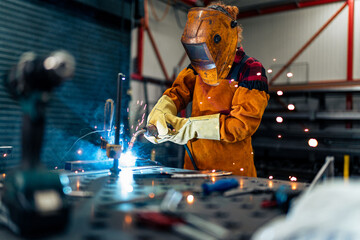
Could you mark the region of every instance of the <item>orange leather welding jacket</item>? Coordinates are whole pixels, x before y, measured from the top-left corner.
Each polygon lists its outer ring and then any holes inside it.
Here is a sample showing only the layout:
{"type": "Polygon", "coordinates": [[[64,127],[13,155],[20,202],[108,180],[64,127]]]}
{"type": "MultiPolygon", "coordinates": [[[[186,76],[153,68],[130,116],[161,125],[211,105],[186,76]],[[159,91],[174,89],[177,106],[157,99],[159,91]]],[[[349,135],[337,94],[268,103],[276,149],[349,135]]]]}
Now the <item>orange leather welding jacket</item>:
{"type": "MultiPolygon", "coordinates": [[[[219,86],[211,86],[205,83],[201,79],[192,68],[186,68],[181,71],[171,88],[167,89],[164,94],[170,97],[176,105],[178,112],[183,109],[192,101],[192,117],[208,115],[220,113],[220,141],[203,139],[191,139],[187,144],[196,163],[197,167],[201,170],[210,170],[215,169],[219,170],[230,171],[237,175],[256,177],[256,171],[253,158],[254,153],[251,142],[251,137],[258,128],[269,98],[267,91],[267,81],[264,69],[261,64],[253,58],[248,58],[245,63],[240,63],[245,55],[242,49],[238,49],[235,59],[233,67],[237,64],[244,64],[242,70],[238,75],[238,79],[221,79],[219,86]]],[[[194,169],[190,159],[186,152],[184,162],[184,169],[194,169]]]]}

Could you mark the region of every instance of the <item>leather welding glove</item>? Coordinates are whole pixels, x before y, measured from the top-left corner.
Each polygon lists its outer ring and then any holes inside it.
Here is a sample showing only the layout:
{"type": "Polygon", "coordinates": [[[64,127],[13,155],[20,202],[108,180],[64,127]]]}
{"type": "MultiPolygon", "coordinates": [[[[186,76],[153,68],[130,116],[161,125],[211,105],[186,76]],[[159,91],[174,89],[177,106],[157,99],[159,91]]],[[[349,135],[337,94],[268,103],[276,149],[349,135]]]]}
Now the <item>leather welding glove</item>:
{"type": "Polygon", "coordinates": [[[147,126],[151,125],[155,125],[157,129],[158,135],[159,136],[154,136],[144,135],[147,140],[155,144],[160,143],[158,140],[162,139],[162,137],[166,136],[169,132],[170,130],[168,129],[165,117],[167,115],[176,116],[177,114],[177,108],[175,104],[168,95],[163,95],[158,101],[150,113],[147,119],[147,126]]]}
{"type": "Polygon", "coordinates": [[[220,140],[220,114],[215,114],[211,115],[207,115],[203,116],[186,118],[182,118],[172,115],[166,115],[166,120],[171,126],[172,124],[173,130],[169,134],[161,139],[161,142],[168,141],[174,142],[174,143],[182,145],[186,144],[190,140],[195,138],[199,139],[220,140]]]}

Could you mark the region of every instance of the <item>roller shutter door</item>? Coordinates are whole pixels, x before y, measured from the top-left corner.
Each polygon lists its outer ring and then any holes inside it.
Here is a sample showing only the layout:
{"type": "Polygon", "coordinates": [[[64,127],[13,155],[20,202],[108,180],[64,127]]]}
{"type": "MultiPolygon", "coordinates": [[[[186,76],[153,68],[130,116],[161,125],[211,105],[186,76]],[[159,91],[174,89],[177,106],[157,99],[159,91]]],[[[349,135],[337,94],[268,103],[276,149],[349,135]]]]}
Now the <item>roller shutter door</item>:
{"type": "MultiPolygon", "coordinates": [[[[102,127],[103,107],[105,100],[109,98],[116,99],[116,78],[119,71],[129,76],[130,40],[130,27],[128,23],[119,23],[119,19],[115,18],[113,22],[96,20],[90,16],[91,12],[73,7],[57,5],[47,1],[5,0],[0,0],[0,76],[2,76],[16,63],[23,52],[34,51],[40,54],[46,54],[57,49],[65,49],[74,55],[76,60],[76,70],[74,78],[56,89],[47,110],[47,122],[42,153],[42,160],[49,168],[64,167],[64,160],[73,160],[77,158],[94,158],[99,157],[98,147],[91,136],[78,144],[68,151],[77,138],[91,131],[102,127]],[[81,156],[76,155],[77,148],[82,150],[81,156]]],[[[6,168],[10,168],[19,164],[21,157],[21,110],[18,104],[10,98],[3,85],[3,77],[1,77],[0,88],[0,146],[14,146],[12,157],[5,159],[0,157],[2,167],[5,161],[6,168]]],[[[128,100],[125,96],[123,100],[123,106],[127,105],[128,100]]],[[[123,116],[126,120],[128,116],[123,116]]]]}

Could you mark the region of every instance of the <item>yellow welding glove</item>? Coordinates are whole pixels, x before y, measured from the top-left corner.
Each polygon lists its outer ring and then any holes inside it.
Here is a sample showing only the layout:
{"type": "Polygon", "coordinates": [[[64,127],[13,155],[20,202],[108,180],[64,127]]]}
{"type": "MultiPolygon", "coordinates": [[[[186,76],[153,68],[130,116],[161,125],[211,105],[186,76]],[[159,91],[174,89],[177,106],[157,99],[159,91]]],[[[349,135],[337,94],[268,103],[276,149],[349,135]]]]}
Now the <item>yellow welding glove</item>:
{"type": "Polygon", "coordinates": [[[147,126],[152,125],[156,126],[157,130],[158,136],[150,136],[145,134],[145,138],[149,141],[155,144],[159,143],[161,143],[157,141],[160,140],[160,139],[168,134],[170,130],[168,129],[165,117],[167,115],[176,116],[177,114],[177,109],[175,104],[168,95],[163,95],[158,101],[150,113],[147,119],[147,126]]]}
{"type": "Polygon", "coordinates": [[[203,116],[186,118],[182,118],[172,115],[165,115],[166,120],[173,128],[171,132],[166,136],[164,136],[159,142],[170,141],[182,145],[186,144],[190,140],[195,138],[199,139],[220,140],[220,119],[219,121],[220,114],[215,114],[211,115],[207,115],[203,116]]]}

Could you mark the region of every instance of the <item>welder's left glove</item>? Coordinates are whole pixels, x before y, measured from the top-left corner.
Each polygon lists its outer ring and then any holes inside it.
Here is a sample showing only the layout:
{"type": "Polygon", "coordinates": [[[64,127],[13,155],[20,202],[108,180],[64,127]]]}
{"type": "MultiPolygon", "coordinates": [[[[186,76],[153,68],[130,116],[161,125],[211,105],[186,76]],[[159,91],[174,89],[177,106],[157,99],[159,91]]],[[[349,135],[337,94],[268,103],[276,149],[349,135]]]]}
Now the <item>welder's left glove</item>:
{"type": "Polygon", "coordinates": [[[220,114],[214,114],[212,115],[207,115],[203,116],[186,118],[182,118],[172,115],[166,115],[166,122],[170,124],[174,130],[165,137],[164,137],[163,141],[170,141],[182,145],[186,144],[189,140],[197,138],[198,139],[220,140],[220,122],[219,120],[220,114]]]}
{"type": "Polygon", "coordinates": [[[169,129],[168,129],[165,117],[167,115],[176,115],[177,113],[177,108],[175,104],[169,96],[165,95],[163,95],[158,101],[150,113],[147,119],[147,123],[146,126],[149,127],[149,125],[154,125],[158,136],[156,136],[144,134],[145,138],[149,141],[155,144],[160,143],[162,142],[160,141],[162,136],[167,136],[169,129]]]}

